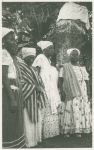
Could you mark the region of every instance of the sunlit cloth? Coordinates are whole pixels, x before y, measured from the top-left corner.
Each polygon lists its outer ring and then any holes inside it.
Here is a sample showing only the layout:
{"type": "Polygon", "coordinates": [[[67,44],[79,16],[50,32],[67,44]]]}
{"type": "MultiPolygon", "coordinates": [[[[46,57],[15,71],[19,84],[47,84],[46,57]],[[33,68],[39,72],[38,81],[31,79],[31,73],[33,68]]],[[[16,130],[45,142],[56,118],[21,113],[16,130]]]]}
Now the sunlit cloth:
{"type": "Polygon", "coordinates": [[[70,56],[71,52],[74,50],[78,51],[79,56],[80,55],[80,51],[76,48],[70,48],[72,49],[68,49],[67,52],[68,56],[70,56]]]}
{"type": "Polygon", "coordinates": [[[86,28],[89,29],[90,27],[89,19],[88,15],[88,11],[86,7],[84,6],[79,5],[72,2],[68,2],[70,3],[65,3],[61,9],[58,16],[57,21],[59,21],[61,19],[70,19],[75,20],[79,19],[86,24],[86,28]]]}
{"type": "Polygon", "coordinates": [[[49,41],[41,41],[36,44],[43,50],[48,47],[52,45],[53,45],[53,43],[49,41]]]}
{"type": "Polygon", "coordinates": [[[36,56],[36,49],[34,48],[23,47],[22,49],[22,53],[23,59],[26,57],[30,55],[36,56]]]}
{"type": "Polygon", "coordinates": [[[57,108],[58,106],[61,102],[59,93],[57,85],[58,83],[58,72],[55,67],[52,67],[49,61],[45,55],[41,54],[39,55],[38,55],[34,61],[33,66],[38,67],[36,66],[40,67],[40,75],[43,81],[45,88],[45,90],[47,94],[48,99],[46,101],[46,108],[44,109],[43,124],[43,139],[49,138],[59,135],[59,128],[58,119],[57,108]]]}

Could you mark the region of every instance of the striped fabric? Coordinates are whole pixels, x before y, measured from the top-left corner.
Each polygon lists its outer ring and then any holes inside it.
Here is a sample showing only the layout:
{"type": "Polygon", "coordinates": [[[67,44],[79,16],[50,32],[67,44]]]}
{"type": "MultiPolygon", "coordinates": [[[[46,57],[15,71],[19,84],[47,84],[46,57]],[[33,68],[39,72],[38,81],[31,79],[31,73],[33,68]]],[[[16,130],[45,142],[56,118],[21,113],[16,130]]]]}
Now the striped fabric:
{"type": "Polygon", "coordinates": [[[20,67],[22,76],[22,89],[24,97],[24,103],[26,108],[28,112],[29,117],[32,123],[34,123],[38,122],[38,107],[40,107],[40,109],[45,107],[45,99],[47,98],[46,94],[44,90],[44,86],[40,77],[39,77],[37,72],[35,68],[33,67],[26,66],[28,65],[26,64],[23,62],[24,63],[20,63],[20,67]],[[41,87],[42,91],[43,92],[38,92],[35,90],[35,86],[37,86],[41,87]]]}
{"type": "Polygon", "coordinates": [[[24,133],[20,138],[10,142],[3,142],[3,148],[21,148],[25,147],[25,143],[26,145],[24,135],[24,133]]]}
{"type": "Polygon", "coordinates": [[[70,62],[69,63],[65,63],[63,66],[64,72],[63,78],[64,78],[63,86],[66,96],[66,101],[70,100],[76,97],[82,96],[82,94],[78,81],[73,69],[70,62]]]}

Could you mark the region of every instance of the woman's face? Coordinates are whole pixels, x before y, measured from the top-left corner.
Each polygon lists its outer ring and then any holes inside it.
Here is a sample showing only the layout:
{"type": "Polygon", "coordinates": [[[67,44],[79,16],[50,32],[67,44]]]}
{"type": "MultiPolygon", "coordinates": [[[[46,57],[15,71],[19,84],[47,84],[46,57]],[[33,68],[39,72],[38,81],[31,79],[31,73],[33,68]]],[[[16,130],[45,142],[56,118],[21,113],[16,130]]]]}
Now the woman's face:
{"type": "Polygon", "coordinates": [[[74,62],[78,62],[79,60],[79,54],[77,50],[73,50],[70,55],[70,61],[74,62]]]}
{"type": "Polygon", "coordinates": [[[5,37],[5,46],[10,54],[15,55],[17,55],[17,51],[18,49],[17,44],[17,40],[16,42],[14,34],[15,33],[11,32],[5,37]]]}
{"type": "Polygon", "coordinates": [[[36,56],[30,55],[26,57],[25,56],[24,60],[27,65],[30,66],[33,64],[35,57],[36,56]]]}
{"type": "Polygon", "coordinates": [[[52,57],[54,53],[54,51],[53,46],[50,46],[44,50],[45,53],[47,57],[52,57]]]}

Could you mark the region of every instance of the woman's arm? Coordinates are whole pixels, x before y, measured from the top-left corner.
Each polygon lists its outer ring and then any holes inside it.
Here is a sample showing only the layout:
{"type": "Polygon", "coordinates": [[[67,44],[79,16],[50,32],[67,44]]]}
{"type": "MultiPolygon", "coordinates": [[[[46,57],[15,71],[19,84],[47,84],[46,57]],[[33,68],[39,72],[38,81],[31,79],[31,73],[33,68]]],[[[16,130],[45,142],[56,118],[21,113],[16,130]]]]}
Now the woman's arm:
{"type": "Polygon", "coordinates": [[[60,90],[61,100],[63,103],[65,100],[66,96],[64,91],[63,90],[63,77],[59,77],[58,86],[60,90]]]}
{"type": "Polygon", "coordinates": [[[63,77],[59,77],[58,82],[58,87],[60,90],[61,91],[62,91],[63,85],[62,87],[63,83],[63,77]]]}
{"type": "Polygon", "coordinates": [[[14,96],[10,87],[10,83],[8,77],[8,66],[4,66],[3,64],[2,69],[2,76],[3,86],[7,92],[8,95],[10,99],[10,104],[11,112],[15,112],[17,108],[17,104],[15,100],[14,96]]]}

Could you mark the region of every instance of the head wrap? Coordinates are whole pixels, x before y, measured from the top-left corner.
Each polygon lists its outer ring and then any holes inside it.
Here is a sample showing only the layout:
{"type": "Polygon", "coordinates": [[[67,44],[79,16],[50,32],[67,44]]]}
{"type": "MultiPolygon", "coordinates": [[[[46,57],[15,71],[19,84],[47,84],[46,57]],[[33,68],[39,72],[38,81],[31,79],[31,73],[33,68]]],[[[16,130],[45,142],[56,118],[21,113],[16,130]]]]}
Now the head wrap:
{"type": "Polygon", "coordinates": [[[89,17],[88,11],[87,7],[77,4],[73,2],[67,2],[69,3],[65,3],[62,8],[61,7],[57,20],[58,21],[62,19],[65,20],[71,19],[69,20],[75,20],[79,19],[83,22],[85,23],[87,30],[90,28],[89,17]]]}
{"type": "Polygon", "coordinates": [[[80,51],[76,48],[70,48],[72,49],[68,49],[67,52],[68,56],[70,56],[71,52],[74,50],[78,51],[79,56],[80,55],[80,51]]]}
{"type": "Polygon", "coordinates": [[[3,27],[2,30],[2,38],[4,38],[8,33],[13,32],[15,31],[12,29],[7,28],[3,27]]]}
{"type": "Polygon", "coordinates": [[[23,59],[28,56],[31,55],[36,56],[36,49],[34,48],[23,47],[22,50],[22,55],[23,59]]]}
{"type": "Polygon", "coordinates": [[[52,45],[53,45],[53,43],[49,41],[41,41],[36,44],[43,50],[48,47],[52,45]]]}

